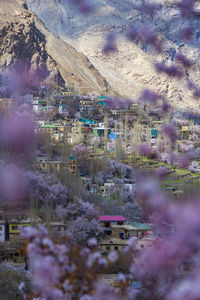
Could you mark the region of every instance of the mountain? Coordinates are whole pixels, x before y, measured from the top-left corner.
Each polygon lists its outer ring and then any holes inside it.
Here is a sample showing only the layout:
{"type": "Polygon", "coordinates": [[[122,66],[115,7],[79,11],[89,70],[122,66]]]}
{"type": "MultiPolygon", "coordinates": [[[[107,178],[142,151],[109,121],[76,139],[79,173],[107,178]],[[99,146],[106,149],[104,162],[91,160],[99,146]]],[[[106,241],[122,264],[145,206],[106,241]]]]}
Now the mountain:
{"type": "Polygon", "coordinates": [[[110,89],[109,85],[85,55],[79,52],[73,47],[56,36],[45,27],[43,23],[36,15],[29,11],[25,1],[17,0],[0,0],[0,69],[12,69],[17,65],[23,63],[28,67],[34,70],[37,70],[40,75],[41,73],[41,79],[56,77],[60,79],[59,82],[63,80],[69,86],[74,86],[79,93],[93,92],[101,94],[106,92],[110,89]]]}
{"type": "Polygon", "coordinates": [[[186,89],[186,81],[182,80],[181,82],[161,74],[157,74],[154,67],[154,62],[164,60],[168,62],[173,62],[175,54],[180,50],[191,58],[194,64],[190,74],[185,71],[186,77],[198,82],[200,78],[199,66],[198,63],[200,55],[198,48],[200,33],[198,23],[193,22],[195,30],[195,38],[193,44],[186,45],[180,38],[180,31],[184,23],[180,18],[179,13],[175,5],[173,0],[153,0],[160,3],[157,11],[153,17],[145,15],[140,8],[144,0],[98,0],[92,1],[95,5],[95,11],[90,15],[83,15],[79,12],[71,5],[69,0],[26,0],[28,7],[38,15],[47,27],[51,31],[62,39],[69,43],[79,51],[86,55],[95,67],[106,79],[113,89],[123,96],[127,97],[137,98],[143,88],[148,87],[160,92],[168,98],[175,106],[182,107],[197,107],[198,102],[192,98],[191,92],[186,89]],[[144,24],[152,27],[164,39],[166,51],[162,56],[153,53],[151,49],[142,44],[135,44],[125,38],[125,34],[129,25],[140,26],[144,24]],[[103,55],[102,50],[106,34],[112,31],[116,31],[119,38],[117,44],[118,50],[114,55],[108,56],[103,55]]]}

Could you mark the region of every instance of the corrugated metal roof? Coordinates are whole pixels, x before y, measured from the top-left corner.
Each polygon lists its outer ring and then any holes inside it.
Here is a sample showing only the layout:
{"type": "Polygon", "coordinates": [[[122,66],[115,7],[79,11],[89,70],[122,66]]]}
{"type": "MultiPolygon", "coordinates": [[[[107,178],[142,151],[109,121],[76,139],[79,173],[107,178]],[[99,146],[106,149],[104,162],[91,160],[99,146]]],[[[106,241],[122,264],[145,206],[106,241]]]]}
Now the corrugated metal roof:
{"type": "Polygon", "coordinates": [[[125,220],[127,219],[122,216],[112,216],[102,215],[104,216],[99,216],[99,221],[111,221],[109,222],[116,221],[127,221],[125,220]]]}

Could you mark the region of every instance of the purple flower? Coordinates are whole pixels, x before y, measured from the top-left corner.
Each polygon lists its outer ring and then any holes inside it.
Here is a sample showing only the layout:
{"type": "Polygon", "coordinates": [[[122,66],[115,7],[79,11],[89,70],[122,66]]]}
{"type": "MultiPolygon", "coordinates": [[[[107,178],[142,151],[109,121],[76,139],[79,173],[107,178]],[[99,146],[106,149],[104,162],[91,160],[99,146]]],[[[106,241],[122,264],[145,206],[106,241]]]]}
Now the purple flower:
{"type": "Polygon", "coordinates": [[[143,144],[138,147],[139,149],[139,151],[140,155],[145,156],[147,156],[151,154],[152,152],[152,148],[146,144],[143,144]]]}
{"type": "Polygon", "coordinates": [[[116,34],[114,32],[110,32],[106,37],[106,42],[103,48],[103,53],[106,54],[106,55],[112,53],[110,52],[115,52],[117,50],[116,39],[116,34]]]}
{"type": "Polygon", "coordinates": [[[181,12],[181,16],[185,18],[188,18],[192,16],[194,8],[195,0],[181,0],[178,4],[178,6],[181,12]]]}
{"type": "Polygon", "coordinates": [[[106,101],[107,104],[110,109],[127,109],[132,103],[133,102],[129,99],[115,98],[108,98],[106,101]]]}
{"type": "Polygon", "coordinates": [[[89,256],[87,260],[87,265],[88,267],[92,267],[95,262],[99,262],[97,261],[101,258],[101,254],[98,252],[93,252],[95,253],[91,253],[89,256]]]}
{"type": "Polygon", "coordinates": [[[97,240],[95,239],[97,238],[90,238],[88,241],[88,246],[91,247],[96,247],[98,244],[97,240]]]}
{"type": "Polygon", "coordinates": [[[177,134],[176,129],[174,126],[175,125],[169,124],[165,124],[163,127],[163,132],[170,140],[172,144],[174,144],[177,138],[177,134]]]}
{"type": "Polygon", "coordinates": [[[103,267],[107,267],[108,265],[108,263],[106,259],[102,257],[98,259],[98,264],[103,267]]]}
{"type": "Polygon", "coordinates": [[[178,155],[175,161],[176,162],[184,168],[188,168],[188,166],[190,162],[190,158],[191,158],[189,153],[184,154],[186,155],[178,155]]]}
{"type": "Polygon", "coordinates": [[[80,255],[84,257],[88,257],[89,253],[90,255],[90,250],[87,248],[83,248],[82,250],[81,248],[80,255]]]}
{"type": "Polygon", "coordinates": [[[157,102],[161,97],[161,96],[153,91],[152,91],[149,89],[145,89],[142,93],[142,94],[139,99],[139,101],[146,102],[148,102],[152,104],[153,105],[155,105],[157,102]]]}
{"type": "Polygon", "coordinates": [[[181,34],[181,36],[187,41],[191,40],[193,35],[194,35],[194,30],[189,24],[187,27],[186,25],[183,29],[182,27],[181,34]]]}
{"type": "Polygon", "coordinates": [[[119,273],[117,277],[117,281],[121,283],[126,281],[126,277],[123,273],[119,273]]]}
{"type": "Polygon", "coordinates": [[[26,198],[27,194],[27,183],[25,179],[23,171],[13,165],[7,165],[1,170],[0,175],[0,191],[2,198],[10,203],[10,205],[15,205],[16,203],[20,204],[26,198]]]}
{"type": "Polygon", "coordinates": [[[18,152],[23,152],[28,149],[30,149],[31,145],[32,145],[34,136],[33,121],[32,117],[30,114],[24,113],[19,114],[19,113],[15,114],[14,113],[10,117],[2,119],[0,125],[0,141],[1,145],[12,151],[14,150],[18,152]]]}
{"type": "Polygon", "coordinates": [[[200,172],[200,167],[198,162],[196,161],[191,161],[193,162],[189,165],[188,169],[194,172],[200,172]]]}
{"type": "Polygon", "coordinates": [[[162,178],[168,175],[169,171],[168,170],[164,165],[163,167],[159,167],[161,168],[156,169],[155,174],[156,175],[161,178],[162,178]]]}
{"type": "Polygon", "coordinates": [[[167,101],[163,101],[162,108],[163,113],[168,113],[170,110],[171,106],[167,101]]]}
{"type": "Polygon", "coordinates": [[[82,13],[84,14],[88,14],[92,13],[94,9],[93,5],[92,5],[90,0],[66,0],[68,1],[82,13]]]}
{"type": "Polygon", "coordinates": [[[63,282],[63,287],[65,291],[70,292],[72,291],[73,287],[70,283],[69,280],[65,280],[64,284],[63,282]]]}
{"type": "Polygon", "coordinates": [[[175,60],[176,61],[183,65],[183,66],[188,68],[191,67],[192,63],[187,57],[180,53],[178,53],[177,55],[176,53],[175,60]]]}
{"type": "Polygon", "coordinates": [[[191,272],[188,276],[176,284],[174,288],[170,291],[168,295],[167,300],[180,300],[180,299],[184,300],[188,300],[188,299],[192,300],[196,300],[199,298],[200,290],[200,269],[198,268],[195,269],[195,270],[191,272]]]}
{"type": "Polygon", "coordinates": [[[136,27],[132,26],[130,26],[127,32],[127,37],[131,40],[133,41],[137,39],[135,38],[138,38],[138,31],[136,27]]]}
{"type": "Polygon", "coordinates": [[[114,252],[110,252],[108,256],[109,261],[113,263],[117,261],[118,259],[118,254],[117,253],[113,251],[114,252]]]}
{"type": "Polygon", "coordinates": [[[162,43],[157,34],[154,33],[149,27],[145,26],[139,28],[138,32],[138,36],[144,43],[148,44],[154,48],[158,53],[162,52],[162,43]]]}
{"type": "Polygon", "coordinates": [[[59,269],[59,268],[54,257],[49,255],[44,256],[40,256],[38,255],[31,260],[31,263],[33,275],[35,281],[38,285],[39,287],[48,289],[48,287],[53,285],[57,283],[60,276],[59,269]]]}
{"type": "Polygon", "coordinates": [[[97,282],[96,281],[95,288],[95,292],[94,296],[95,300],[105,300],[105,298],[111,300],[119,300],[119,298],[112,290],[109,286],[101,281],[97,282]]]}
{"type": "Polygon", "coordinates": [[[183,71],[178,66],[174,65],[168,66],[163,62],[159,63],[157,63],[155,64],[155,68],[157,72],[161,73],[161,72],[166,74],[171,77],[177,77],[179,79],[183,77],[184,75],[183,71]]]}
{"type": "Polygon", "coordinates": [[[152,16],[156,11],[157,10],[159,9],[158,5],[153,4],[151,3],[145,2],[141,7],[141,12],[142,12],[148,15],[152,16]]]}
{"type": "Polygon", "coordinates": [[[22,237],[27,239],[30,240],[31,240],[36,237],[37,233],[37,229],[33,227],[26,227],[22,229],[21,235],[22,237]]]}
{"type": "Polygon", "coordinates": [[[200,88],[194,84],[191,80],[188,80],[187,83],[189,91],[190,89],[193,93],[193,96],[196,98],[200,98],[200,88]]]}
{"type": "Polygon", "coordinates": [[[135,237],[131,237],[128,241],[128,243],[127,243],[130,249],[131,247],[132,251],[136,246],[137,240],[137,238],[135,237]]]}
{"type": "Polygon", "coordinates": [[[89,295],[84,295],[79,299],[82,300],[94,300],[93,296],[89,295]]]}
{"type": "Polygon", "coordinates": [[[127,32],[127,36],[130,40],[135,41],[139,40],[148,45],[149,45],[159,53],[162,52],[163,48],[162,42],[161,40],[156,33],[153,32],[149,27],[145,26],[143,26],[139,28],[133,27],[135,26],[130,26],[127,32]]]}

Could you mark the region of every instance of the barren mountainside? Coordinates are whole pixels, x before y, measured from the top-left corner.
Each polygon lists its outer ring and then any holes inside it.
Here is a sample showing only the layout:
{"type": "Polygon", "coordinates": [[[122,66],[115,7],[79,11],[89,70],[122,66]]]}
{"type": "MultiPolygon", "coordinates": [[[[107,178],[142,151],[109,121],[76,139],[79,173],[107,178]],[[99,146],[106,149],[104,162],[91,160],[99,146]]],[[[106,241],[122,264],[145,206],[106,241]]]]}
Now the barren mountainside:
{"type": "Polygon", "coordinates": [[[144,1],[142,0],[98,0],[92,1],[95,5],[96,11],[90,15],[81,15],[68,1],[48,0],[26,0],[28,7],[36,13],[50,30],[67,42],[86,55],[93,64],[106,79],[115,91],[124,96],[137,98],[144,87],[149,87],[164,94],[175,106],[182,107],[194,107],[198,106],[198,102],[191,97],[191,93],[187,91],[185,80],[179,81],[166,77],[165,75],[157,74],[153,65],[155,61],[160,61],[164,59],[166,62],[173,63],[174,56],[180,50],[191,58],[194,63],[194,66],[190,73],[185,72],[185,77],[190,78],[196,82],[200,80],[199,63],[200,53],[197,46],[199,42],[200,33],[198,23],[193,22],[195,33],[193,43],[186,46],[184,42],[180,40],[180,31],[184,23],[180,19],[179,12],[174,5],[175,1],[155,0],[153,1],[159,3],[159,9],[153,17],[147,17],[139,8],[144,1]],[[142,44],[136,45],[125,38],[125,33],[130,25],[140,26],[145,24],[150,25],[157,33],[161,35],[165,43],[165,52],[163,56],[152,53],[151,49],[142,44]],[[115,31],[118,35],[118,50],[114,55],[106,56],[102,54],[102,46],[104,42],[105,36],[109,31],[115,31]]]}
{"type": "Polygon", "coordinates": [[[25,63],[34,70],[38,70],[40,75],[44,77],[44,74],[51,78],[56,76],[67,83],[68,86],[74,86],[80,93],[89,92],[95,92],[100,94],[105,92],[109,89],[109,85],[88,59],[81,53],[77,51],[70,45],[54,35],[44,25],[35,15],[27,10],[27,7],[24,1],[10,0],[5,1],[1,0],[0,3],[0,68],[4,70],[13,68],[19,63],[25,63]]]}

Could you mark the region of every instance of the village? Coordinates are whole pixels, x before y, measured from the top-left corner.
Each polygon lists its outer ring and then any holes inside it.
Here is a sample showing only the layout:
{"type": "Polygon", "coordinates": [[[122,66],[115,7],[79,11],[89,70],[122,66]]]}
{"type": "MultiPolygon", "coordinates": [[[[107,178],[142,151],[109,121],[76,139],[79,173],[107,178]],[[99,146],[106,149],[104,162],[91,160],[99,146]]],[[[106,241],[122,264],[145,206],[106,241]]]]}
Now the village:
{"type": "MultiPolygon", "coordinates": [[[[168,114],[163,118],[158,114],[149,111],[147,103],[133,102],[107,96],[96,96],[92,95],[78,96],[72,91],[65,88],[50,90],[43,85],[33,98],[32,105],[34,116],[34,131],[39,141],[37,150],[31,163],[31,168],[35,171],[58,180],[63,184],[68,183],[74,198],[84,194],[91,199],[97,199],[109,207],[111,202],[111,207],[107,210],[109,214],[99,215],[98,222],[102,229],[101,233],[96,236],[98,241],[98,249],[103,255],[107,255],[112,251],[122,252],[127,245],[130,237],[135,236],[138,240],[137,244],[140,251],[145,247],[150,247],[152,243],[158,236],[151,224],[147,223],[140,217],[127,217],[127,211],[123,214],[120,209],[116,213],[112,208],[112,204],[125,202],[124,193],[128,195],[134,194],[137,187],[137,180],[133,172],[144,169],[151,173],[160,170],[164,170],[168,173],[161,182],[162,189],[176,200],[181,201],[191,185],[198,187],[200,174],[199,160],[194,158],[196,153],[198,157],[199,145],[195,141],[200,132],[200,125],[189,119],[168,114]],[[173,148],[178,154],[191,150],[191,156],[189,160],[189,169],[181,165],[173,165],[169,154],[172,148],[166,137],[161,133],[165,122],[173,122],[176,127],[177,141],[173,148]],[[102,161],[118,162],[129,167],[123,171],[116,170],[114,175],[101,180],[97,177],[102,171],[102,161]],[[160,153],[159,157],[155,154],[159,148],[160,153]],[[161,144],[166,151],[160,151],[161,144]]],[[[26,227],[43,225],[47,227],[51,236],[56,237],[61,236],[68,228],[70,221],[52,215],[48,208],[42,213],[33,203],[32,207],[18,212],[7,211],[2,207],[0,213],[0,226],[1,260],[10,259],[16,261],[19,257],[18,253],[23,241],[20,235],[21,230],[26,227]]],[[[6,114],[12,102],[10,98],[0,98],[0,109],[6,114]]]]}

